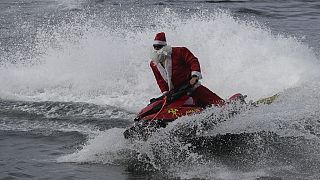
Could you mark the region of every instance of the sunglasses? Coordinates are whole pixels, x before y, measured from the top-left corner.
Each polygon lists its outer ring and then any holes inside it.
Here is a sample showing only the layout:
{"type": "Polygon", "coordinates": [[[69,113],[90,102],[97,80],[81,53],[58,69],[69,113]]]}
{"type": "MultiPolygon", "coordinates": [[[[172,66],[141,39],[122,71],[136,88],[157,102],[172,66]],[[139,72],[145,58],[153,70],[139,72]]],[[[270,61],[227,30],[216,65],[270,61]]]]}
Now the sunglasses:
{"type": "Polygon", "coordinates": [[[154,44],[153,46],[155,50],[160,50],[163,46],[164,48],[164,45],[160,45],[154,44]]]}

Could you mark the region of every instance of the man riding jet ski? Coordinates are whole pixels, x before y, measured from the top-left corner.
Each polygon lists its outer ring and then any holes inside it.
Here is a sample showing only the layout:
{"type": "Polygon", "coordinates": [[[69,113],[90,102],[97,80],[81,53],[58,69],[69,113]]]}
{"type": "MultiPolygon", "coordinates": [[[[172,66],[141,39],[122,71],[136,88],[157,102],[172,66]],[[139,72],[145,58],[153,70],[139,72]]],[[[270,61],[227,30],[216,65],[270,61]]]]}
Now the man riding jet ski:
{"type": "Polygon", "coordinates": [[[159,32],[161,33],[156,34],[153,44],[153,49],[151,52],[151,58],[150,65],[160,89],[163,94],[165,94],[189,82],[190,85],[193,86],[190,92],[190,96],[196,101],[196,104],[202,107],[206,107],[210,105],[224,105],[224,100],[204,86],[200,84],[198,80],[202,78],[200,66],[198,59],[185,47],[172,47],[167,44],[165,34],[164,32],[159,32]]]}
{"type": "MultiPolygon", "coordinates": [[[[198,59],[185,47],[172,47],[167,44],[164,31],[156,34],[153,44],[153,48],[151,52],[151,58],[150,65],[158,85],[164,96],[150,100],[150,104],[140,112],[135,120],[137,122],[131,127],[124,132],[125,138],[131,138],[138,135],[146,136],[149,132],[151,128],[164,127],[169,122],[174,120],[179,117],[190,114],[202,111],[205,108],[209,106],[222,106],[226,103],[224,100],[204,86],[200,84],[199,79],[202,78],[200,66],[198,59]]],[[[240,94],[236,94],[229,99],[232,100],[242,100],[245,98],[240,94]]]]}

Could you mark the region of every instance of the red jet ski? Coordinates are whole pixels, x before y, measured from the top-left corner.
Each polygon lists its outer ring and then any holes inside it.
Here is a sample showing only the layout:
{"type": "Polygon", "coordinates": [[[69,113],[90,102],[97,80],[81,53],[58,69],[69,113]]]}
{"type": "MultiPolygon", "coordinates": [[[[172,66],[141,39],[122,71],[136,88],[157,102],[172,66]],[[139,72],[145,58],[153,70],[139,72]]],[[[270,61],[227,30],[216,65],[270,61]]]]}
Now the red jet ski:
{"type": "MultiPolygon", "coordinates": [[[[132,126],[126,129],[123,136],[127,139],[142,139],[146,140],[150,134],[160,127],[165,127],[169,123],[180,117],[189,115],[200,112],[204,110],[204,108],[197,105],[194,99],[189,95],[192,91],[192,85],[188,84],[181,87],[174,91],[169,92],[167,95],[156,98],[150,99],[150,104],[143,108],[134,120],[135,122],[132,126]]],[[[239,93],[234,95],[229,98],[230,101],[235,101],[239,100],[244,102],[244,96],[239,93]]]]}

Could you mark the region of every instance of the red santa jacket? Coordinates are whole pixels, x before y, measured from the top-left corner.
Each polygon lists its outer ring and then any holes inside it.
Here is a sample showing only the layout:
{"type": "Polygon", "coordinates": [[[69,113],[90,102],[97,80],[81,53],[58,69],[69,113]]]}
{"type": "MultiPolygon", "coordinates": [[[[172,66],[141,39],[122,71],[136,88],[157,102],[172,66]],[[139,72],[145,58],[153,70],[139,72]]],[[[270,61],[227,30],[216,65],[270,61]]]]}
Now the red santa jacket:
{"type": "Polygon", "coordinates": [[[172,51],[171,56],[167,57],[163,67],[161,64],[151,60],[150,65],[161,91],[162,92],[168,91],[180,86],[185,83],[189,81],[192,75],[197,75],[200,79],[202,78],[201,74],[200,65],[198,59],[185,47],[172,47],[172,51]]]}

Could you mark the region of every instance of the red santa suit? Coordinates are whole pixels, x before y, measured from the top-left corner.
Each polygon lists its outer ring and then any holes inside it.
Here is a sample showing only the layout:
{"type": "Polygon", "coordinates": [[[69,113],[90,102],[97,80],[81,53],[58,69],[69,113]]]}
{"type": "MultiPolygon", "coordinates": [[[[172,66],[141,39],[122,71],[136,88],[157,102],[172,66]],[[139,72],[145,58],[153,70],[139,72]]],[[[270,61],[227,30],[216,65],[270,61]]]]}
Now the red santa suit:
{"type": "MultiPolygon", "coordinates": [[[[189,82],[192,75],[196,75],[200,79],[202,78],[200,66],[198,59],[185,47],[172,47],[172,49],[166,57],[166,60],[162,63],[157,62],[151,59],[150,65],[154,74],[154,75],[162,93],[172,90],[176,87],[178,87],[189,82]]],[[[210,105],[220,105],[224,104],[224,100],[204,86],[198,82],[195,86],[194,90],[190,96],[193,97],[197,104],[203,107],[210,105]]]]}

